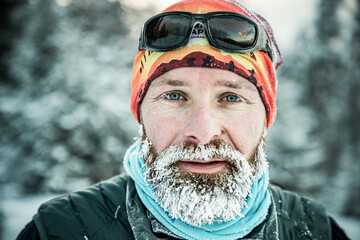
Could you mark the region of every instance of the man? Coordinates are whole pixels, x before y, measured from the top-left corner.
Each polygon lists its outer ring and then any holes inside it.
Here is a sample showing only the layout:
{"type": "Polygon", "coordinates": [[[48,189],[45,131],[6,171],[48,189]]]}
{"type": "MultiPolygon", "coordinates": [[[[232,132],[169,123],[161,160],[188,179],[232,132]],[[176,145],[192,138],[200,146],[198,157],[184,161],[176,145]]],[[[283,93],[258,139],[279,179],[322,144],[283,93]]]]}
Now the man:
{"type": "Polygon", "coordinates": [[[344,233],[322,207],[313,201],[269,185],[268,165],[265,154],[265,136],[276,115],[276,70],[283,62],[269,24],[259,15],[247,9],[236,1],[226,0],[186,0],[171,6],[162,13],[151,18],[144,25],[140,39],[139,50],[134,62],[131,105],[132,112],[141,125],[141,138],[128,149],[123,163],[128,176],[119,176],[86,189],[50,201],[42,205],[34,218],[22,232],[17,239],[348,239],[344,233]]]}

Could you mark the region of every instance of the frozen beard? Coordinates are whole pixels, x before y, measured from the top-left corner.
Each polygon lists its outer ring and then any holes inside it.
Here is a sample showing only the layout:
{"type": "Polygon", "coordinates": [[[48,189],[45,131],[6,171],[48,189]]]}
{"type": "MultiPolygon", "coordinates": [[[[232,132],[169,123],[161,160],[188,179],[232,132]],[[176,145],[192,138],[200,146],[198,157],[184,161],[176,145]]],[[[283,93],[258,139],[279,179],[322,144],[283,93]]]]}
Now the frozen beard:
{"type": "Polygon", "coordinates": [[[267,167],[267,163],[264,149],[265,145],[265,132],[256,148],[251,155],[247,157],[221,140],[217,140],[205,145],[196,144],[189,142],[176,146],[171,146],[166,149],[157,156],[155,150],[145,136],[143,136],[142,151],[147,170],[147,175],[149,183],[155,190],[155,194],[159,204],[172,218],[178,218],[192,226],[198,226],[215,222],[229,221],[233,219],[237,216],[242,216],[241,211],[246,205],[246,199],[250,194],[252,185],[254,181],[261,177],[267,167]],[[208,174],[191,173],[186,171],[180,167],[179,161],[194,159],[208,160],[215,159],[223,159],[226,163],[226,167],[218,173],[208,174]]]}

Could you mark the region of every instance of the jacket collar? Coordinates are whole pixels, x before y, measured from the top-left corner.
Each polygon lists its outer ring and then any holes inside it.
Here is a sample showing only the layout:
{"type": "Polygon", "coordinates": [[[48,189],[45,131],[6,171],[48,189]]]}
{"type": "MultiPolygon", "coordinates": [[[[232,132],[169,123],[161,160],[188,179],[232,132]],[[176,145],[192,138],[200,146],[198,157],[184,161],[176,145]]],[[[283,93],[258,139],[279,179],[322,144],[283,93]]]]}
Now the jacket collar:
{"type": "MultiPolygon", "coordinates": [[[[168,236],[167,240],[170,238],[177,239],[181,239],[173,234],[156,219],[145,207],[142,203],[136,191],[134,181],[130,178],[127,186],[126,207],[128,215],[128,219],[134,233],[135,239],[147,239],[152,240],[159,239],[159,236],[168,236]]],[[[256,240],[260,239],[271,240],[279,240],[278,233],[278,221],[273,197],[271,193],[271,203],[267,217],[267,218],[248,235],[242,239],[251,240],[256,240]]]]}

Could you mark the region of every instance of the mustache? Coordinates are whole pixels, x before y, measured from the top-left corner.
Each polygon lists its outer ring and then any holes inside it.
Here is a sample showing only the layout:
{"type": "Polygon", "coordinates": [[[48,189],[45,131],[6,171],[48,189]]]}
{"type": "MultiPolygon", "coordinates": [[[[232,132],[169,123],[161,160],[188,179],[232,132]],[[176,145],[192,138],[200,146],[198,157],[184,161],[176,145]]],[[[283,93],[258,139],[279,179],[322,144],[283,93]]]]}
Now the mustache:
{"type": "Polygon", "coordinates": [[[247,156],[243,154],[222,140],[214,140],[209,143],[204,145],[202,144],[197,144],[193,142],[185,142],[179,145],[174,145],[167,148],[163,151],[157,156],[153,153],[156,151],[151,151],[152,159],[151,163],[148,163],[155,169],[163,169],[171,166],[180,161],[186,160],[189,161],[197,159],[206,161],[213,159],[219,159],[230,163],[236,166],[241,167],[243,161],[246,161],[247,156]]]}

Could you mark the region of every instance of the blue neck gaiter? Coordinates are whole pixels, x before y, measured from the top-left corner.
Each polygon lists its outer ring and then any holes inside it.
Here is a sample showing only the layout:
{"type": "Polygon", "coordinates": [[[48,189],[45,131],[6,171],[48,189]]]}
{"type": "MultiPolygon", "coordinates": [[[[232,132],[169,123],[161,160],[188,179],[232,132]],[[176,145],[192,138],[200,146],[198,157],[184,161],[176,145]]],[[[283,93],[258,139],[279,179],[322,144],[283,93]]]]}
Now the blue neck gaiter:
{"type": "Polygon", "coordinates": [[[192,226],[178,219],[172,218],[160,205],[157,201],[154,188],[148,182],[146,176],[146,169],[141,151],[141,141],[137,140],[127,151],[124,160],[124,166],[125,170],[134,181],[137,192],[142,202],[151,214],[161,223],[172,232],[178,236],[186,239],[197,240],[197,239],[204,240],[212,239],[215,240],[230,240],[242,238],[247,235],[257,226],[265,220],[270,203],[270,196],[268,188],[269,182],[268,170],[266,169],[261,177],[253,182],[251,192],[246,200],[246,205],[241,212],[244,217],[238,216],[232,220],[225,222],[217,222],[200,226],[192,226]]]}

